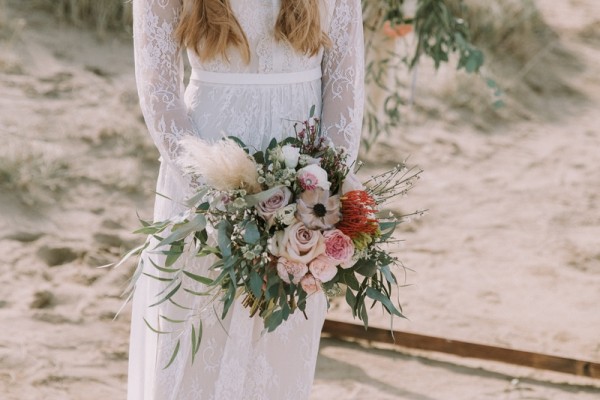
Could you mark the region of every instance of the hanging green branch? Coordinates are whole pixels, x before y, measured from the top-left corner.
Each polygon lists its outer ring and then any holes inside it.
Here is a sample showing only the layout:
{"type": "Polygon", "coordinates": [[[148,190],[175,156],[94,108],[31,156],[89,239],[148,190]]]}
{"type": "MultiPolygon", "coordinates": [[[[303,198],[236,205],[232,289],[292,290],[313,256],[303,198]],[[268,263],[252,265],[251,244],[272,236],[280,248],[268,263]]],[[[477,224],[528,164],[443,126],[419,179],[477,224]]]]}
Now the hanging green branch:
{"type": "Polygon", "coordinates": [[[402,85],[399,73],[416,67],[423,56],[432,59],[436,69],[449,61],[452,54],[456,54],[458,58],[456,67],[471,73],[478,73],[484,61],[483,53],[471,43],[468,26],[464,20],[452,12],[447,0],[414,0],[414,12],[407,11],[407,0],[362,0],[366,47],[366,84],[369,90],[366,101],[364,125],[367,132],[364,142],[367,151],[382,132],[387,133],[398,127],[401,120],[400,107],[406,103],[400,92],[402,85]],[[396,42],[403,39],[410,33],[414,34],[416,44],[402,55],[398,50],[396,42]]]}

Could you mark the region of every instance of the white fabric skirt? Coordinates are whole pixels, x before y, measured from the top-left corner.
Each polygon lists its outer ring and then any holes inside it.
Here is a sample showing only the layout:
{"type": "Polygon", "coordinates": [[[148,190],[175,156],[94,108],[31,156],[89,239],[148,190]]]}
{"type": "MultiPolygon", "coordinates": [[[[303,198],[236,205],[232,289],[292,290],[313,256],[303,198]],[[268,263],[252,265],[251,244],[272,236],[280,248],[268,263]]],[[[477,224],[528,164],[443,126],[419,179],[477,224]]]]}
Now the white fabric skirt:
{"type": "MultiPolygon", "coordinates": [[[[147,307],[161,299],[157,296],[165,284],[143,275],[137,285],[133,300],[128,395],[128,400],[307,400],[313,381],[321,331],[327,308],[326,296],[321,292],[309,297],[307,308],[308,320],[298,311],[272,333],[263,333],[263,321],[258,317],[250,318],[248,310],[241,306],[241,299],[232,306],[226,319],[221,321],[219,304],[181,291],[173,299],[154,307],[147,307]],[[201,319],[203,323],[202,343],[192,364],[191,327],[201,319]],[[178,342],[180,351],[171,366],[165,369],[178,342]],[[190,323],[173,325],[163,317],[174,319],[189,319],[190,323]],[[173,332],[159,335],[148,328],[144,319],[156,329],[173,332]]],[[[207,74],[196,70],[186,90],[185,98],[189,113],[202,138],[216,140],[225,135],[238,137],[254,150],[265,149],[272,138],[279,139],[294,135],[294,123],[308,119],[310,107],[316,106],[316,116],[321,112],[321,82],[315,70],[297,74],[255,74],[251,77],[236,77],[232,74],[207,74]]],[[[154,214],[155,221],[170,217],[184,210],[180,202],[190,193],[185,181],[168,163],[161,163],[156,191],[170,199],[156,196],[154,214]]],[[[176,264],[187,263],[187,268],[196,273],[206,275],[214,259],[183,256],[176,264]]],[[[145,271],[152,275],[161,275],[148,260],[152,258],[159,266],[163,257],[148,249],[141,256],[145,271]]]]}

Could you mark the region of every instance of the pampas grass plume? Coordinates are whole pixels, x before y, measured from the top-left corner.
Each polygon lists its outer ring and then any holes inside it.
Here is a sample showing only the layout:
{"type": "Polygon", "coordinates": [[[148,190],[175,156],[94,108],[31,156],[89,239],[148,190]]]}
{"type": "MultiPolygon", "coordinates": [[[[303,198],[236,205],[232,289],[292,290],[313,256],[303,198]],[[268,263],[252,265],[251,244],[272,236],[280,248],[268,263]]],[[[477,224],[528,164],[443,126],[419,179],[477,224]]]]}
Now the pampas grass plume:
{"type": "Polygon", "coordinates": [[[235,142],[230,139],[225,138],[214,143],[209,143],[197,137],[190,136],[181,139],[182,153],[178,160],[179,165],[185,173],[202,177],[205,183],[219,190],[227,191],[235,189],[245,189],[250,194],[258,193],[261,189],[258,179],[257,165],[253,159],[235,142]]]}

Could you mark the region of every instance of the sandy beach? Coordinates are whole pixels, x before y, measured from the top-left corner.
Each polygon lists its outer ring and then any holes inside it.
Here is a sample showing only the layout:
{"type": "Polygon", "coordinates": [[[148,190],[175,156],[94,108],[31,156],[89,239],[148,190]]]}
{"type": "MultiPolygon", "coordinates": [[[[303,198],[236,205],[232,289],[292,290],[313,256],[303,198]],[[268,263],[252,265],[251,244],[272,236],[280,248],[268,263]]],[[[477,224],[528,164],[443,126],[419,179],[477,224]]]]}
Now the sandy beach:
{"type": "MultiPolygon", "coordinates": [[[[493,109],[494,98],[482,78],[456,73],[451,65],[435,73],[427,63],[420,65],[414,104],[405,106],[402,126],[361,156],[366,163],[361,177],[407,160],[425,171],[411,194],[396,205],[405,213],[427,208],[424,217],[402,224],[399,255],[408,269],[399,295],[408,319],[394,321],[394,329],[600,362],[600,77],[600,4],[593,0],[574,0],[557,5],[549,0],[535,0],[551,39],[525,51],[533,54],[524,65],[513,66],[508,55],[485,70],[503,89],[504,108],[493,109]]],[[[113,262],[144,239],[130,233],[138,227],[136,212],[148,220],[151,216],[159,156],[145,129],[138,104],[133,71],[132,46],[126,34],[98,38],[95,32],[74,27],[40,10],[0,0],[0,194],[0,400],[125,399],[130,308],[113,321],[124,300],[121,295],[133,268],[113,270],[96,267],[113,262]]],[[[323,338],[312,399],[385,400],[523,399],[588,400],[600,398],[600,381],[504,364],[323,338]]],[[[334,320],[353,321],[346,305],[336,298],[329,313],[334,320]]],[[[388,317],[374,313],[370,324],[389,328],[388,317]]],[[[407,71],[406,82],[415,77],[407,71]]]]}

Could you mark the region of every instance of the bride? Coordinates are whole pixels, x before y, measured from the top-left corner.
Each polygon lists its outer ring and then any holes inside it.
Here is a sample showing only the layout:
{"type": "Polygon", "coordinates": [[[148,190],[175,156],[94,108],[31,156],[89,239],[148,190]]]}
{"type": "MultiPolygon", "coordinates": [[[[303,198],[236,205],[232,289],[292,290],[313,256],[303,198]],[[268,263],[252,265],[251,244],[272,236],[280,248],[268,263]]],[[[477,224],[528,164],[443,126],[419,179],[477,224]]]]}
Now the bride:
{"type": "MultiPolygon", "coordinates": [[[[239,138],[251,148],[264,150],[272,138],[280,139],[294,134],[293,122],[306,120],[313,104],[321,116],[323,133],[336,144],[348,148],[351,163],[357,156],[362,122],[364,69],[361,0],[134,0],[134,36],[136,76],[141,106],[148,128],[161,156],[154,220],[163,220],[183,211],[182,201],[191,193],[191,184],[177,166],[181,138],[192,134],[209,141],[220,139],[222,132],[239,138]],[[189,85],[183,86],[182,51],[185,47],[192,69],[189,85]]],[[[321,292],[309,298],[306,314],[296,313],[272,333],[264,333],[261,318],[249,318],[248,309],[236,303],[223,321],[219,317],[218,306],[207,307],[200,302],[207,300],[182,292],[170,300],[152,308],[162,287],[161,282],[144,275],[136,283],[132,313],[128,394],[128,400],[263,400],[308,399],[312,386],[321,330],[327,307],[325,295],[321,292]],[[195,318],[203,318],[202,346],[192,361],[189,331],[156,334],[147,324],[159,331],[170,331],[170,319],[195,318]],[[177,343],[181,344],[177,356],[166,369],[177,343]]],[[[149,251],[142,254],[143,268],[150,274],[157,274],[151,262],[160,263],[160,256],[149,251]]],[[[200,273],[207,273],[208,263],[188,259],[200,273]]]]}

